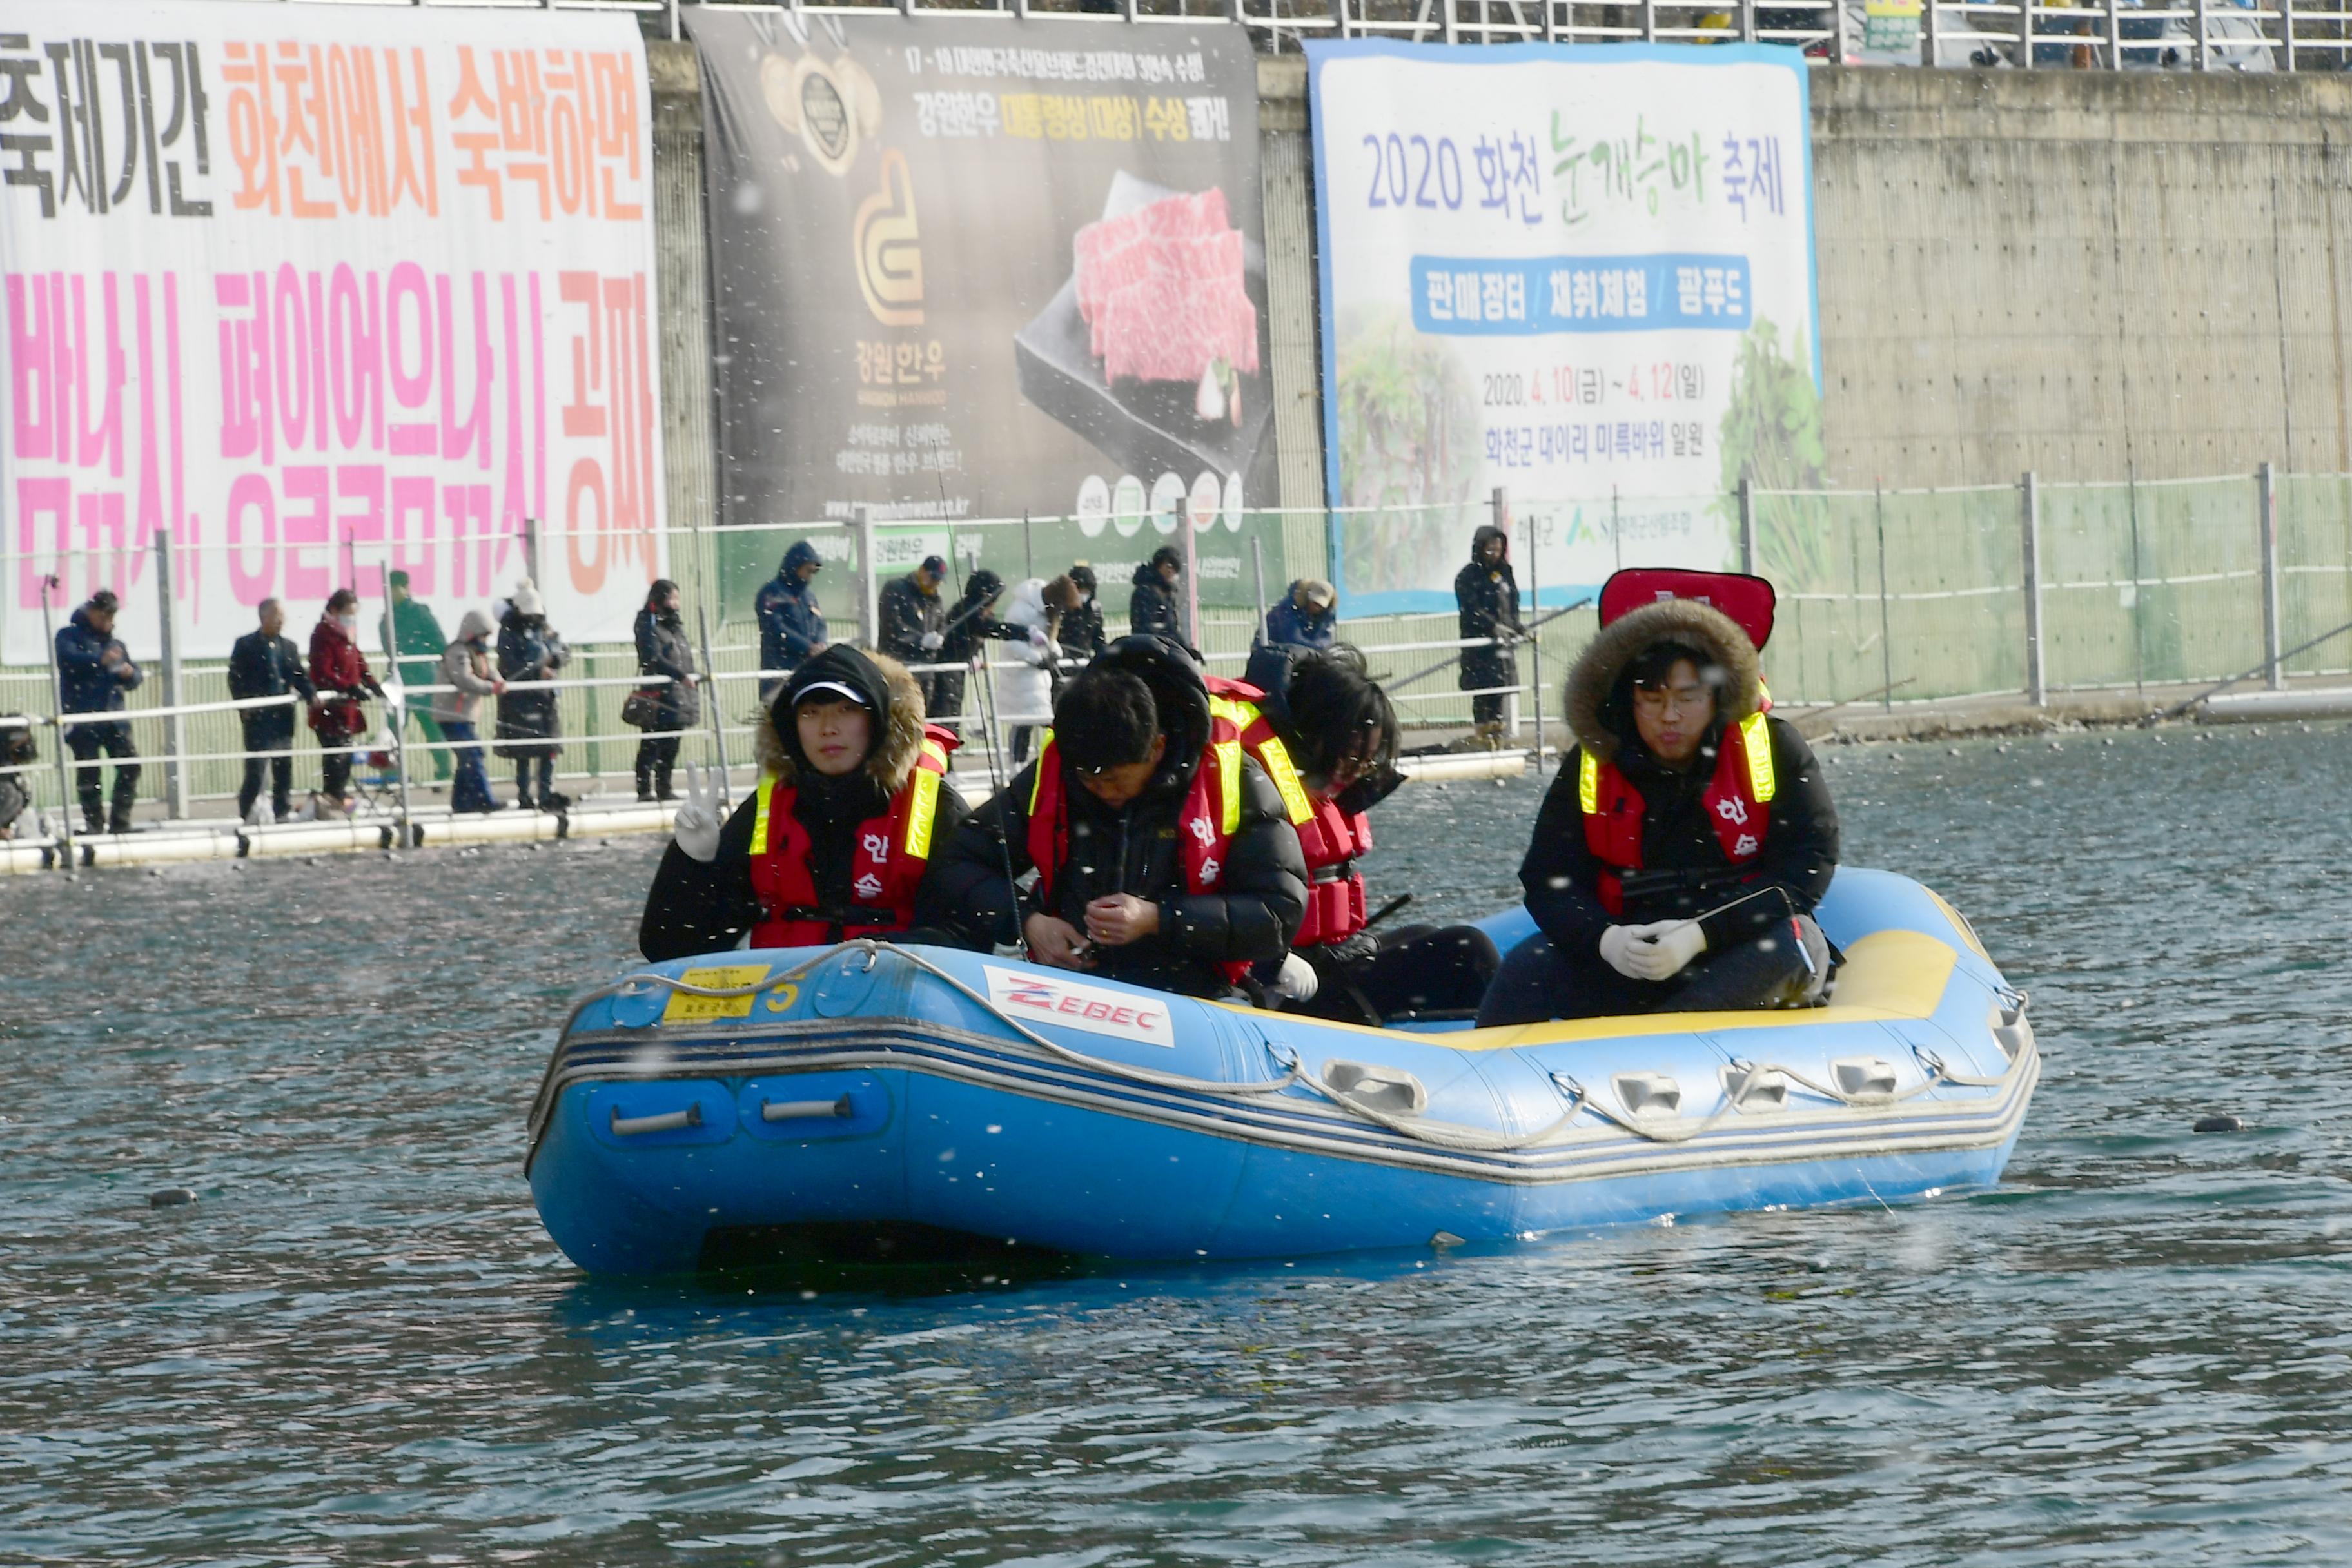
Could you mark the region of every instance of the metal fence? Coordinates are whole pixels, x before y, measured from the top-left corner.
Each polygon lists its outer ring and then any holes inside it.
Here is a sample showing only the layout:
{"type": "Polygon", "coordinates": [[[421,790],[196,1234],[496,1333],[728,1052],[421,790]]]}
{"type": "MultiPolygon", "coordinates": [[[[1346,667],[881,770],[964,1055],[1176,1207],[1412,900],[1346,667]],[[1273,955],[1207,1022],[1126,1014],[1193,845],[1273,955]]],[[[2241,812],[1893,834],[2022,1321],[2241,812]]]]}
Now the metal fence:
{"type": "MultiPolygon", "coordinates": [[[[1745,491],[1704,498],[1723,568],[1756,570],[1776,584],[1781,609],[1765,663],[1777,700],[1790,706],[1907,703],[2011,693],[2035,701],[2066,690],[2130,690],[2255,673],[2260,680],[2352,672],[2352,474],[2272,474],[2175,481],[2014,485],[1953,489],[1745,491]]],[[[1296,578],[1329,576],[1330,550],[1396,552],[1407,533],[1444,558],[1465,560],[1472,529],[1499,517],[1511,527],[1525,619],[1542,627],[1521,649],[1510,697],[1514,730],[1557,710],[1561,675],[1596,626],[1590,613],[1559,615],[1617,566],[1711,563],[1619,520],[1612,498],[1497,498],[1454,509],[1140,513],[1121,518],[1016,518],[906,526],[947,532],[956,581],[984,566],[1011,583],[1092,564],[1109,630],[1122,630],[1132,570],[1163,542],[1187,554],[1192,633],[1214,671],[1238,675],[1265,606],[1296,578]],[[1584,553],[1562,552],[1558,522],[1579,517],[1584,553]]],[[[817,541],[829,568],[821,588],[837,635],[870,626],[880,584],[912,566],[906,532],[866,517],[856,522],[672,531],[669,552],[715,692],[710,721],[684,737],[683,761],[747,764],[760,659],[751,599],[793,539],[817,541]]],[[[128,713],[144,763],[140,794],[181,816],[216,816],[239,787],[244,754],[221,661],[190,660],[131,693],[128,713]]],[[[1465,647],[1453,611],[1350,616],[1343,599],[1340,636],[1364,648],[1412,727],[1462,726],[1471,714],[1455,667],[1465,647]]],[[[558,683],[564,751],[557,773],[570,790],[627,786],[639,733],[618,721],[621,700],[639,681],[633,647],[585,645],[558,683]]],[[[44,755],[21,772],[44,808],[62,802],[52,670],[0,668],[0,710],[32,716],[44,755]]],[[[998,762],[1007,729],[1035,715],[997,711],[982,725],[984,682],[971,681],[962,714],[941,716],[971,735],[966,767],[998,762]]],[[[439,766],[413,730],[399,771],[428,805],[439,766]]],[[[313,787],[320,754],[307,738],[298,751],[298,790],[313,787]]],[[[380,676],[391,676],[379,632],[368,650],[380,676]]],[[[91,582],[89,560],[68,558],[68,581],[91,582]]],[[[125,572],[157,593],[164,573],[125,572]]],[[[381,790],[401,782],[363,767],[381,790]]]]}

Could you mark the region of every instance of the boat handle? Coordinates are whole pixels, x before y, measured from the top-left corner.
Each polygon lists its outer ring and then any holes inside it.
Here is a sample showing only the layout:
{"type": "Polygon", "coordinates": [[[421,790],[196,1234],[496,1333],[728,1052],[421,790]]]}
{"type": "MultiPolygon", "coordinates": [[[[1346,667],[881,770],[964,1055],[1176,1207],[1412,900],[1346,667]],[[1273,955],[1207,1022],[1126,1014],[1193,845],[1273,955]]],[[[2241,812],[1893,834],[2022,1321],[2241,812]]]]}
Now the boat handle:
{"type": "Polygon", "coordinates": [[[851,1119],[856,1113],[851,1095],[845,1093],[834,1100],[816,1100],[773,1102],[763,1100],[761,1104],[761,1115],[764,1123],[805,1119],[851,1119]]]}
{"type": "Polygon", "coordinates": [[[681,1110],[640,1117],[624,1117],[617,1106],[612,1107],[610,1127],[614,1134],[623,1136],[665,1131],[701,1126],[704,1121],[701,1104],[698,1100],[681,1110]]]}

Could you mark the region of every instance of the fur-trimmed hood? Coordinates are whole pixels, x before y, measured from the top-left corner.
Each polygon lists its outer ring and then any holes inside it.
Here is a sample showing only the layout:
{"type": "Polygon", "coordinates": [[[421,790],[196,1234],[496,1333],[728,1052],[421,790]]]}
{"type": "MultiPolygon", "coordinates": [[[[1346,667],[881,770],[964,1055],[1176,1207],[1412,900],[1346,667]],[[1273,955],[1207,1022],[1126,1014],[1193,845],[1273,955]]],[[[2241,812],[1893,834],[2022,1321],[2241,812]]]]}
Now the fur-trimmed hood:
{"type": "MultiPolygon", "coordinates": [[[[894,794],[904,784],[919,754],[926,718],[921,690],[914,677],[896,658],[866,649],[856,649],[879,671],[887,687],[888,705],[887,721],[867,756],[864,772],[887,793],[894,794]]],[[[797,763],[777,726],[774,703],[761,710],[754,732],[754,756],[760,767],[789,785],[796,781],[797,763]]],[[[809,665],[797,674],[811,674],[809,665]]]]}
{"type": "Polygon", "coordinates": [[[1580,745],[1599,762],[1613,762],[1623,738],[1617,727],[1632,725],[1618,691],[1630,666],[1646,647],[1662,641],[1682,642],[1703,652],[1724,672],[1716,717],[1718,725],[1740,721],[1759,710],[1761,703],[1760,659],[1751,640],[1727,616],[1696,600],[1667,598],[1630,611],[1607,626],[1583,651],[1570,672],[1565,691],[1564,718],[1580,745]]]}

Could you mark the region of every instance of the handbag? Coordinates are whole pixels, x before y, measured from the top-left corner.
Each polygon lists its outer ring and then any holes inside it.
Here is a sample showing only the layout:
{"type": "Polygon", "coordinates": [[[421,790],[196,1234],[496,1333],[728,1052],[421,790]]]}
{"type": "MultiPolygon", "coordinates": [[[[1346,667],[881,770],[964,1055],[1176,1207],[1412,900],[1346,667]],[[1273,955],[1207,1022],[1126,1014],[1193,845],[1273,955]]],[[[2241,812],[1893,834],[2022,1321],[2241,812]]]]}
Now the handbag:
{"type": "Polygon", "coordinates": [[[627,724],[644,731],[659,727],[659,711],[663,692],[663,688],[649,687],[634,689],[625,700],[621,710],[621,720],[627,724]]]}

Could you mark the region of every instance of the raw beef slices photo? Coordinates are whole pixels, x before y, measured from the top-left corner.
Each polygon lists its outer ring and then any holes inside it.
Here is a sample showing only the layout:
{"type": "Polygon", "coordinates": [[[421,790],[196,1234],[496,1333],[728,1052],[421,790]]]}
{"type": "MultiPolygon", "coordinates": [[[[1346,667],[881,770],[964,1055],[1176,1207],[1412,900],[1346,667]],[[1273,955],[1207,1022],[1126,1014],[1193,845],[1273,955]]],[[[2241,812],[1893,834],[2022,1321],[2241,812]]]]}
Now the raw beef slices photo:
{"type": "Polygon", "coordinates": [[[1214,187],[1196,194],[1171,195],[1121,216],[1086,226],[1074,239],[1077,303],[1090,331],[1091,351],[1103,361],[1104,380],[1196,382],[1220,359],[1237,374],[1253,374],[1259,369],[1257,313],[1245,289],[1243,237],[1231,224],[1223,192],[1214,187]]]}

